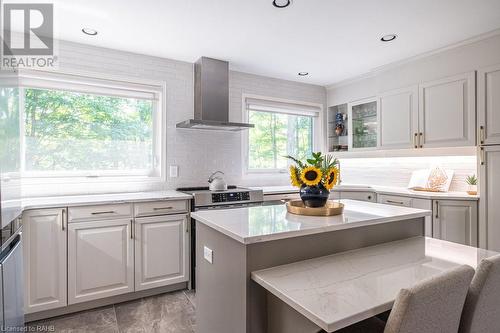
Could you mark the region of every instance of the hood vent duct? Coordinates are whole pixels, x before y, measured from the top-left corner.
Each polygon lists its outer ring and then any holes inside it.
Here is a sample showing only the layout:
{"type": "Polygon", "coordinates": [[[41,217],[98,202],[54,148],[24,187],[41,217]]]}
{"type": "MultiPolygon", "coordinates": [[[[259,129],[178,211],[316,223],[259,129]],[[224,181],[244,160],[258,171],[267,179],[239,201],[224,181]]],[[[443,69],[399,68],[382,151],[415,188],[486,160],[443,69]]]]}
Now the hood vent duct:
{"type": "Polygon", "coordinates": [[[253,124],[229,122],[229,62],[205,57],[201,57],[195,64],[194,109],[194,118],[178,123],[176,127],[181,128],[211,130],[228,131],[239,131],[254,127],[253,124]]]}

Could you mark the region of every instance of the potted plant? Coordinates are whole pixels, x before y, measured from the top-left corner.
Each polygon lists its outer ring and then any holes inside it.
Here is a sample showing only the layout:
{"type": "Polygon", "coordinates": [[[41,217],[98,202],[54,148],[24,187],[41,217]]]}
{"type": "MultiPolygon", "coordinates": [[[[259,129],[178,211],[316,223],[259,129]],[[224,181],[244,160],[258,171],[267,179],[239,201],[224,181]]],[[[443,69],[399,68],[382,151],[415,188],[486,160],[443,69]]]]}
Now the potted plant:
{"type": "Polygon", "coordinates": [[[467,176],[466,181],[466,182],[468,185],[467,193],[470,195],[477,195],[477,184],[478,180],[475,174],[469,176],[467,176]]]}
{"type": "Polygon", "coordinates": [[[290,176],[292,185],[300,188],[300,196],[303,202],[306,207],[323,207],[326,203],[328,199],[330,191],[337,183],[339,178],[339,163],[338,159],[334,158],[330,155],[323,156],[320,152],[312,153],[312,157],[303,162],[291,156],[285,156],[296,164],[290,167],[290,176]]]}

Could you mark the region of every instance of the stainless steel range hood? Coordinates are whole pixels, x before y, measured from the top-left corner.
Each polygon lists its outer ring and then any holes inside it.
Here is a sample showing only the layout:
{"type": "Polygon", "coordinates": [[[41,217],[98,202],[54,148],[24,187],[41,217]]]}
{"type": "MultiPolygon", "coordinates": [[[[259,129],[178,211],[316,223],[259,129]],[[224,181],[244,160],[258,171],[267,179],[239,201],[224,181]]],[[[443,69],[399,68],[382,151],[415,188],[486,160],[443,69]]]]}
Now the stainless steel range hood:
{"type": "Polygon", "coordinates": [[[230,131],[239,131],[254,127],[254,125],[246,123],[239,123],[229,122],[229,66],[228,62],[206,57],[201,57],[195,64],[195,79],[194,118],[181,122],[175,126],[178,128],[230,131]]]}

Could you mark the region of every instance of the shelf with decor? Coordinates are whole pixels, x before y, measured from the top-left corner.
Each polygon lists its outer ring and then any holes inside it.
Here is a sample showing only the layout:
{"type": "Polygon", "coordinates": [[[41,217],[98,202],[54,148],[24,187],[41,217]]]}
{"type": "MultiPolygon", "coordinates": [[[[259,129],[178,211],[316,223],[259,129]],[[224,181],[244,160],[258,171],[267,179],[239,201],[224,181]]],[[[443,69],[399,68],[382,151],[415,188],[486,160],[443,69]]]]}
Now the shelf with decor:
{"type": "Polygon", "coordinates": [[[348,128],[347,124],[348,108],[348,104],[340,104],[328,108],[327,131],[327,139],[328,151],[348,151],[348,128]]]}

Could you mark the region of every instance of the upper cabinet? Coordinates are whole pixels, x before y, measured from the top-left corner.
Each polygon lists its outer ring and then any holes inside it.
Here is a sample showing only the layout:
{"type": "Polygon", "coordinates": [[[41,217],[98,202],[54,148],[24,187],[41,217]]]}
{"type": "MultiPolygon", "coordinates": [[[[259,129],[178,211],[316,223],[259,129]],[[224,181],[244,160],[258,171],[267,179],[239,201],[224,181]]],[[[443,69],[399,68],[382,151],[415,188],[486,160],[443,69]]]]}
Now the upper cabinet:
{"type": "Polygon", "coordinates": [[[494,66],[482,69],[478,71],[478,116],[479,144],[481,145],[500,144],[500,64],[494,66]]]}
{"type": "MultiPolygon", "coordinates": [[[[354,151],[361,150],[415,149],[428,148],[463,147],[476,145],[476,78],[475,71],[403,88],[379,93],[377,97],[354,102],[347,104],[347,116],[342,110],[346,104],[329,107],[329,151],[342,150],[354,151]],[[343,146],[340,139],[347,134],[348,146],[343,146]]],[[[500,65],[479,71],[479,106],[480,136],[486,145],[500,143],[500,65]]]]}
{"type": "Polygon", "coordinates": [[[424,83],[419,86],[419,146],[423,148],[448,147],[461,146],[475,146],[475,72],[470,72],[435,81],[424,83]]]}
{"type": "Polygon", "coordinates": [[[369,150],[376,149],[378,145],[378,103],[376,97],[348,104],[348,127],[350,131],[348,136],[349,140],[349,150],[369,150]]]}
{"type": "Polygon", "coordinates": [[[417,136],[419,131],[418,126],[418,86],[414,86],[408,88],[395,90],[383,93],[379,97],[379,117],[378,121],[379,127],[379,147],[382,149],[394,149],[417,148],[417,136]]]}

